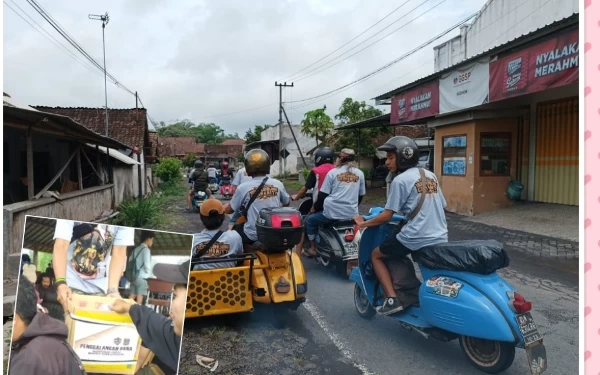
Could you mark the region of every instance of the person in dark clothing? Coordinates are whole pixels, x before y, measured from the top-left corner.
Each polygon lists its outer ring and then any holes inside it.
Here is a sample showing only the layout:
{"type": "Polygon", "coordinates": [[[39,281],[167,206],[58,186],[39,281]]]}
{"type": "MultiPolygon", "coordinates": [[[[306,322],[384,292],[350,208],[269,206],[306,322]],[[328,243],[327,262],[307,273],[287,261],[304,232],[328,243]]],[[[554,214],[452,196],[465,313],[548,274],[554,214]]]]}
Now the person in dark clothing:
{"type": "Polygon", "coordinates": [[[37,312],[37,299],[33,284],[25,278],[21,278],[19,282],[16,303],[12,336],[12,343],[8,375],[18,375],[22,374],[37,375],[86,374],[80,359],[66,342],[68,335],[68,330],[65,324],[44,313],[37,312]]]}
{"type": "Polygon", "coordinates": [[[42,301],[41,305],[47,310],[49,315],[54,318],[64,323],[64,310],[62,306],[58,300],[57,291],[54,285],[52,285],[52,281],[51,276],[45,273],[40,275],[40,281],[37,286],[38,293],[42,301]]]}
{"type": "Polygon", "coordinates": [[[27,254],[22,254],[20,269],[20,275],[22,275],[23,270],[23,266],[26,264],[31,264],[31,259],[29,255],[27,254]]]}
{"type": "Polygon", "coordinates": [[[176,374],[179,360],[181,338],[187,298],[187,287],[190,265],[190,260],[180,265],[164,264],[156,264],[153,269],[154,275],[159,279],[174,283],[173,298],[171,305],[170,319],[144,306],[136,304],[131,304],[123,300],[116,300],[111,309],[118,313],[128,313],[132,320],[142,340],[143,345],[151,351],[168,369],[163,368],[157,363],[165,373],[176,374]]]}
{"type": "Polygon", "coordinates": [[[191,210],[191,203],[193,195],[199,191],[205,191],[210,197],[210,190],[208,190],[208,185],[209,181],[208,172],[204,168],[203,161],[197,160],[194,165],[195,169],[193,173],[189,177],[190,182],[193,182],[193,185],[188,194],[187,201],[187,210],[191,210]]]}

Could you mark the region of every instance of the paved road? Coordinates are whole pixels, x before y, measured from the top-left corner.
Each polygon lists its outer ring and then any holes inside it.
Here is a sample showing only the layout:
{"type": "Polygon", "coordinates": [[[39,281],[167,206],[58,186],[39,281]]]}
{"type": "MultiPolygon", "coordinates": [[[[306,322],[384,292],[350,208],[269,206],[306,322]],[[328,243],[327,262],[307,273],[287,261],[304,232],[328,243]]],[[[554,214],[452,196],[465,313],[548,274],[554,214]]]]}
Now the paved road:
{"type": "MultiPolygon", "coordinates": [[[[343,373],[351,368],[351,373],[376,374],[382,375],[402,373],[436,374],[482,374],[472,368],[463,357],[457,342],[445,343],[425,339],[415,333],[406,331],[390,319],[377,316],[370,321],[364,320],[356,314],[353,302],[353,282],[344,280],[310,260],[305,259],[304,263],[308,273],[309,287],[308,301],[300,308],[291,322],[290,333],[297,341],[301,338],[306,340],[305,352],[294,353],[310,360],[311,365],[320,366],[320,356],[333,359],[327,366],[334,373],[343,373]],[[306,350],[317,348],[321,356],[310,355],[306,350]]],[[[547,374],[560,375],[570,375],[578,372],[578,284],[577,261],[538,257],[507,247],[511,260],[511,266],[499,273],[533,304],[533,316],[544,337],[548,354],[549,368],[547,374]]],[[[202,326],[186,324],[183,348],[187,364],[192,363],[190,345],[208,344],[201,336],[202,326]]],[[[525,352],[519,349],[514,364],[505,374],[529,374],[525,352]]],[[[466,239],[473,233],[455,231],[450,233],[451,240],[466,239]]],[[[256,336],[262,330],[253,328],[245,332],[256,336]]],[[[235,348],[229,348],[229,354],[236,356],[235,348]]],[[[186,215],[197,223],[197,215],[186,215]]],[[[245,328],[238,326],[242,333],[245,328]]],[[[369,208],[361,206],[361,211],[369,208]]],[[[269,331],[266,324],[263,329],[269,331]]]]}

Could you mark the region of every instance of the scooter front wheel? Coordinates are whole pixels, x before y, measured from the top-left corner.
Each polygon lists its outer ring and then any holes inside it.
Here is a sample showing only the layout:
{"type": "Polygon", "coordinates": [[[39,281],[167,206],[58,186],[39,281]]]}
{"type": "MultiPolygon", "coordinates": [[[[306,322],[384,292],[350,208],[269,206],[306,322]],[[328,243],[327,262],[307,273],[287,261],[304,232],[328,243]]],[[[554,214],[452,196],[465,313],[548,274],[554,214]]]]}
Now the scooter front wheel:
{"type": "Polygon", "coordinates": [[[490,374],[496,374],[507,370],[513,363],[515,356],[515,348],[513,344],[506,342],[494,341],[465,336],[461,336],[459,340],[462,351],[472,365],[481,371],[490,374]]]}
{"type": "Polygon", "coordinates": [[[357,312],[361,317],[366,319],[370,319],[376,314],[376,310],[371,306],[366,296],[362,291],[362,290],[358,284],[355,284],[354,293],[354,299],[355,305],[357,312]]]}

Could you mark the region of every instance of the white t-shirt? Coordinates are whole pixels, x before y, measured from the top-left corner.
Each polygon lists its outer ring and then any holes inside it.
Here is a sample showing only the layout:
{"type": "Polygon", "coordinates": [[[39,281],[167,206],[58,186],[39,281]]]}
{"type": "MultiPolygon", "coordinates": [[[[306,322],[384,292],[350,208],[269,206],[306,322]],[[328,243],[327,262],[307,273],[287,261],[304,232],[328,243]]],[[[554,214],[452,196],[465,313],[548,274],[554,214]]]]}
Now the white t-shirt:
{"type": "MultiPolygon", "coordinates": [[[[133,246],[135,233],[133,228],[114,226],[103,224],[97,224],[95,231],[70,243],[67,255],[66,280],[69,287],[88,294],[106,293],[108,288],[108,276],[112,246],[133,246]]],[[[71,241],[73,235],[74,221],[57,219],[54,238],[71,241]]]]}
{"type": "MultiPolygon", "coordinates": [[[[425,198],[422,207],[414,219],[405,224],[396,237],[402,244],[411,250],[415,251],[427,246],[448,242],[447,224],[444,210],[446,203],[436,176],[431,171],[425,170],[426,184],[425,198]]],[[[390,185],[390,190],[385,208],[407,217],[415,209],[420,199],[421,192],[417,190],[421,180],[419,168],[411,168],[395,177],[390,185]]]]}
{"type": "Polygon", "coordinates": [[[208,177],[211,178],[216,178],[216,174],[217,170],[214,168],[211,167],[207,169],[208,177]]]}
{"type": "Polygon", "coordinates": [[[328,195],[323,204],[323,213],[326,218],[339,220],[342,219],[350,219],[358,214],[359,196],[365,195],[366,191],[364,173],[358,168],[344,165],[333,169],[328,172],[322,185],[320,191],[328,195]]]}
{"type": "MultiPolygon", "coordinates": [[[[213,245],[201,258],[217,258],[229,256],[241,255],[243,252],[242,237],[235,231],[224,231],[213,245]]],[[[192,255],[202,251],[207,244],[216,234],[218,230],[211,230],[213,231],[203,230],[205,231],[195,234],[194,234],[192,255]]],[[[227,262],[224,258],[224,262],[201,264],[195,264],[193,268],[195,270],[235,267],[235,262],[231,261],[227,262]]]]}
{"type": "MultiPolygon", "coordinates": [[[[248,210],[248,215],[246,223],[244,225],[244,232],[249,239],[255,241],[257,240],[256,225],[256,220],[260,211],[265,208],[271,208],[280,207],[289,203],[290,198],[283,184],[276,179],[268,178],[263,188],[248,210]]],[[[250,198],[254,193],[256,189],[262,183],[264,176],[256,177],[249,181],[242,183],[236,190],[233,196],[230,204],[232,209],[237,212],[249,202],[250,198]]]]}
{"type": "Polygon", "coordinates": [[[235,186],[239,186],[240,185],[244,182],[251,181],[252,177],[247,175],[246,172],[245,168],[243,168],[237,171],[231,184],[235,186]]]}

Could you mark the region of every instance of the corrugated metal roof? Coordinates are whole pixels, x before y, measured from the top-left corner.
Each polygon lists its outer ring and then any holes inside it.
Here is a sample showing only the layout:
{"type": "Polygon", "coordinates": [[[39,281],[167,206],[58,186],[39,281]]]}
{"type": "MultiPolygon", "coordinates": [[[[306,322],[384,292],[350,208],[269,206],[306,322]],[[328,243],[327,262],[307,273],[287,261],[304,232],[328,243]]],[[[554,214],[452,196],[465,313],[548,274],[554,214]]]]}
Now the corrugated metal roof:
{"type": "Polygon", "coordinates": [[[467,46],[466,55],[467,59],[484,52],[503,45],[520,37],[531,33],[579,13],[579,0],[488,0],[469,26],[466,34],[467,46]]]}
{"type": "Polygon", "coordinates": [[[508,41],[502,45],[491,48],[470,58],[459,63],[434,73],[428,75],[405,85],[373,98],[371,98],[378,101],[391,98],[396,94],[404,92],[412,88],[436,79],[443,74],[453,70],[462,65],[469,64],[485,55],[490,55],[497,54],[520,47],[524,44],[526,44],[562,29],[566,29],[571,26],[578,24],[578,15],[572,15],[561,20],[537,29],[508,41]]]}
{"type": "MultiPolygon", "coordinates": [[[[23,248],[49,253],[53,251],[54,240],[53,239],[56,222],[56,219],[29,216],[26,218],[23,248]]],[[[182,234],[169,232],[155,231],[155,237],[151,251],[152,255],[161,255],[165,256],[170,255],[189,256],[191,253],[193,238],[192,234],[182,234]]],[[[135,229],[135,243],[139,245],[139,240],[142,229],[135,229]]]]}
{"type": "MultiPolygon", "coordinates": [[[[119,151],[113,149],[109,149],[109,156],[110,156],[126,164],[132,165],[136,165],[140,164],[139,162],[125,155],[119,151]]],[[[98,147],[99,151],[105,154],[107,149],[103,147],[98,147]]],[[[88,144],[86,145],[95,150],[96,146],[92,144],[88,144]]]]}

